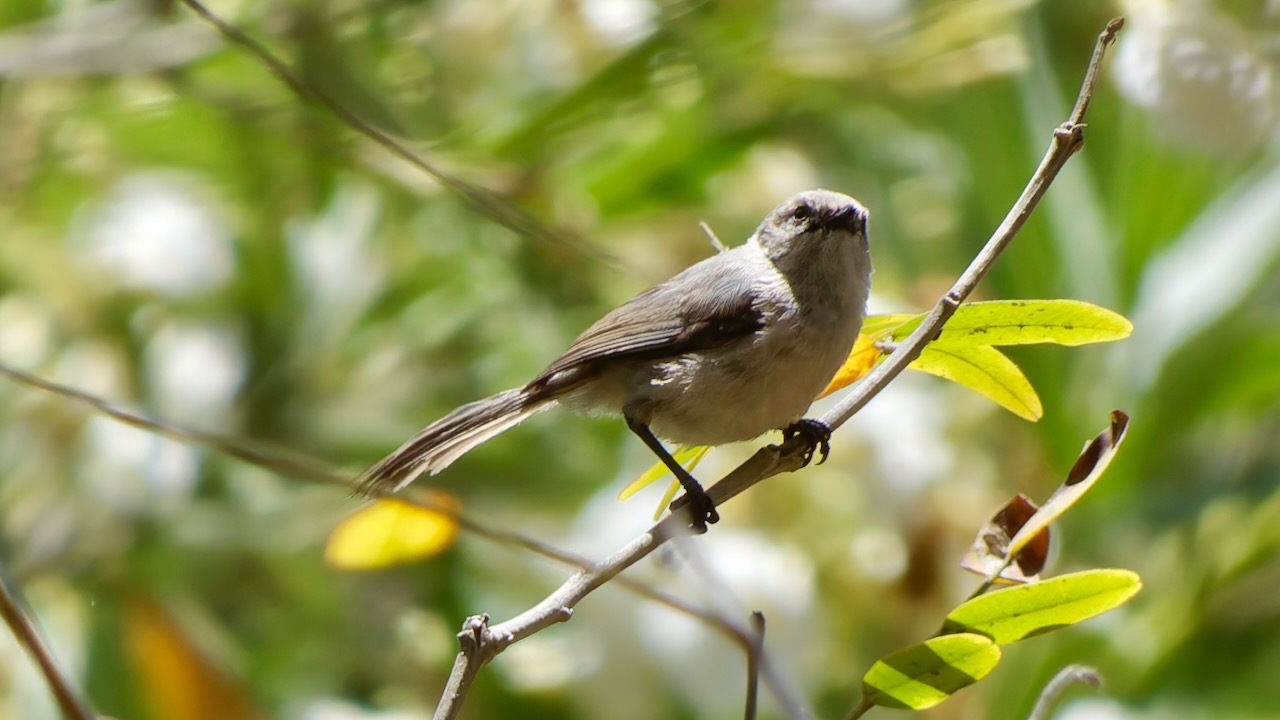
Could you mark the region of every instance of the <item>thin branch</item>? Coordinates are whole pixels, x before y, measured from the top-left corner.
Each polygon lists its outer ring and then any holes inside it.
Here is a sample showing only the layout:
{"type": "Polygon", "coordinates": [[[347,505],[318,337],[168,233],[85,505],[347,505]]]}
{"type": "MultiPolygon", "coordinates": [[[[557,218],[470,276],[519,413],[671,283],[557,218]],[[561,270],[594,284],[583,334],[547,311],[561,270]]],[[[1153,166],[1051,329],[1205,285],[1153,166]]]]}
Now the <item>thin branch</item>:
{"type": "Polygon", "coordinates": [[[718,237],[710,226],[706,221],[699,221],[699,227],[704,233],[713,247],[718,252],[727,252],[729,249],[718,237]]]}
{"type": "Polygon", "coordinates": [[[442,694],[442,701],[438,704],[434,717],[438,720],[443,717],[442,708],[455,706],[459,708],[479,670],[500,650],[494,649],[489,639],[488,629],[489,617],[487,613],[467,618],[457,636],[461,650],[457,656],[447,684],[442,694]]]}
{"type": "MultiPolygon", "coordinates": [[[[751,626],[742,630],[750,641],[744,647],[748,667],[749,685],[763,678],[765,685],[771,690],[788,717],[794,720],[806,720],[814,716],[800,695],[784,678],[763,645],[764,616],[758,612],[751,614],[751,626]]],[[[736,625],[741,605],[736,603],[733,589],[707,560],[702,550],[686,536],[676,537],[676,548],[679,554],[705,586],[704,594],[709,597],[712,610],[726,623],[736,625]]],[[[753,697],[756,689],[749,687],[749,698],[753,697]]]]}
{"type": "MultiPolygon", "coordinates": [[[[308,457],[279,448],[225,437],[149,418],[86,392],[0,363],[0,373],[21,384],[54,394],[73,401],[124,424],[184,443],[210,449],[282,475],[296,477],[315,483],[354,488],[349,478],[339,473],[331,467],[308,457]]],[[[434,507],[430,508],[443,513],[447,509],[434,507]]]]}
{"type": "Polygon", "coordinates": [[[96,716],[85,701],[79,697],[71,682],[61,671],[33,623],[9,590],[0,571],[0,613],[14,636],[36,664],[56,701],[64,718],[80,720],[94,720],[96,716]]]}
{"type": "Polygon", "coordinates": [[[1069,687],[1079,684],[1085,684],[1097,689],[1103,682],[1095,669],[1080,665],[1068,665],[1055,674],[1041,692],[1034,707],[1029,715],[1027,720],[1047,720],[1052,707],[1069,687]]]}
{"type": "Polygon", "coordinates": [[[755,720],[757,713],[759,674],[760,670],[759,666],[764,650],[764,638],[766,626],[765,617],[761,611],[755,611],[750,615],[753,632],[752,644],[747,655],[747,693],[744,714],[745,720],[755,720]]]}
{"type": "MultiPolygon", "coordinates": [[[[821,418],[830,428],[838,428],[877,395],[920,354],[989,271],[995,260],[1009,245],[1067,161],[1083,146],[1085,114],[1095,90],[1100,65],[1107,49],[1123,25],[1123,18],[1116,18],[1100,34],[1073,112],[1068,121],[1054,130],[1048,150],[1020,197],[988,242],[948,292],[940,300],[915,332],[900,344],[892,355],[859,383],[839,404],[821,418]]],[[[478,644],[485,651],[469,653],[464,647],[454,671],[473,675],[508,646],[543,629],[570,619],[575,606],[595,589],[603,585],[677,535],[684,534],[692,518],[687,505],[675,508],[669,515],[590,570],[579,571],[534,607],[500,624],[479,628],[485,636],[478,644]]],[[[806,442],[798,437],[780,445],[763,448],[706,490],[717,506],[770,476],[802,468],[806,442]]],[[[442,698],[435,716],[439,720],[456,717],[466,696],[451,693],[442,698]]],[[[451,677],[449,688],[459,687],[451,677]]]]}
{"type": "Polygon", "coordinates": [[[875,705],[867,697],[863,697],[857,706],[856,706],[845,716],[845,720],[857,720],[867,713],[875,705]]]}
{"type": "Polygon", "coordinates": [[[399,140],[364,120],[322,90],[307,83],[292,70],[287,63],[274,55],[264,46],[211,11],[198,0],[180,0],[193,12],[213,27],[232,44],[240,47],[252,55],[302,99],[317,103],[353,130],[435,179],[443,186],[455,192],[483,216],[519,234],[552,244],[571,247],[576,251],[592,257],[611,267],[619,267],[619,262],[612,255],[565,232],[548,227],[494,191],[454,177],[410,149],[399,140]]]}
{"type": "Polygon", "coordinates": [[[672,532],[686,532],[683,525],[673,522],[671,515],[591,569],[577,572],[550,595],[534,606],[510,620],[495,626],[488,626],[488,616],[470,617],[459,636],[461,646],[450,677],[434,715],[435,720],[449,720],[458,717],[466,697],[466,690],[479,670],[507,647],[543,629],[570,619],[577,603],[595,589],[645,557],[669,538],[672,532]]]}

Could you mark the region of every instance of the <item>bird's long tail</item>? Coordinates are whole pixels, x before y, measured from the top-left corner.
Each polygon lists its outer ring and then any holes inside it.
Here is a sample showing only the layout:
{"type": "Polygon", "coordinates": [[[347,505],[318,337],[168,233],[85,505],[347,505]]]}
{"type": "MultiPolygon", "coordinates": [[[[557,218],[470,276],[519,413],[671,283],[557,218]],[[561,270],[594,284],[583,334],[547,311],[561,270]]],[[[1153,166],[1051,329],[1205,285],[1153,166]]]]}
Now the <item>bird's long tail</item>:
{"type": "Polygon", "coordinates": [[[395,492],[405,487],[424,472],[434,474],[444,469],[471,449],[528,418],[555,405],[555,400],[535,397],[524,388],[505,391],[490,397],[462,406],[425,428],[395,451],[365,471],[358,479],[361,492],[395,492]]]}

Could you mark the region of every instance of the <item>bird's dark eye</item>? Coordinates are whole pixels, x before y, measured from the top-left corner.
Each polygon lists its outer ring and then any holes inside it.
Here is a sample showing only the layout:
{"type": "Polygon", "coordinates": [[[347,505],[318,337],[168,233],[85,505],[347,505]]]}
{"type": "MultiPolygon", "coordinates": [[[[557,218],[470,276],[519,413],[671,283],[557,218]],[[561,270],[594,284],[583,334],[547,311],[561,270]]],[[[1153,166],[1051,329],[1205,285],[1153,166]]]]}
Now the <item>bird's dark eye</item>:
{"type": "Polygon", "coordinates": [[[792,217],[796,220],[805,220],[811,218],[814,214],[813,209],[806,205],[799,205],[792,211],[792,217]]]}

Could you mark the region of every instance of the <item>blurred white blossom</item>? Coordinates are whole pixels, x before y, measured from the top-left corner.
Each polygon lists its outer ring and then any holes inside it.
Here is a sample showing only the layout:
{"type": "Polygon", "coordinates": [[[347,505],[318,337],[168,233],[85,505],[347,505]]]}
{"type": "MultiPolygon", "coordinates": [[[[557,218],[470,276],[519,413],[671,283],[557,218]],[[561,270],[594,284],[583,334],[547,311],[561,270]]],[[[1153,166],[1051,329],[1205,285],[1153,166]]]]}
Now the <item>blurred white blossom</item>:
{"type": "Polygon", "coordinates": [[[1191,0],[1129,0],[1123,4],[1128,20],[1123,41],[1117,44],[1113,66],[1117,87],[1128,100],[1150,112],[1152,120],[1170,143],[1183,143],[1208,152],[1226,155],[1245,153],[1257,147],[1270,133],[1276,122],[1279,102],[1277,95],[1275,69],[1259,48],[1259,39],[1250,34],[1244,27],[1205,4],[1191,0]]]}
{"type": "Polygon", "coordinates": [[[105,203],[80,215],[72,240],[90,267],[105,274],[114,285],[128,289],[149,290],[173,297],[193,296],[218,286],[230,279],[234,262],[227,223],[218,211],[195,192],[185,177],[145,171],[119,183],[105,203]]]}

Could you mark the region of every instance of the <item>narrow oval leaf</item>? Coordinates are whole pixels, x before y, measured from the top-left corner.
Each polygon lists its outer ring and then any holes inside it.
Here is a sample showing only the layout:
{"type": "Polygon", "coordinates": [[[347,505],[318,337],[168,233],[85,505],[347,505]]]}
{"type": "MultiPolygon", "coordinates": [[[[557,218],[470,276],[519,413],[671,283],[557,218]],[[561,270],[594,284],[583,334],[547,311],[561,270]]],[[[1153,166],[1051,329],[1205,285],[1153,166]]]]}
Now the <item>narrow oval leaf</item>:
{"type": "Polygon", "coordinates": [[[986,676],[997,664],[1001,656],[1000,648],[988,638],[981,635],[960,633],[939,636],[893,653],[877,661],[863,677],[864,701],[880,706],[904,709],[923,709],[938,704],[959,690],[986,676]]]}
{"type": "Polygon", "coordinates": [[[1067,479],[1054,492],[1036,513],[1021,527],[1010,541],[1008,552],[1015,555],[1045,528],[1069,509],[1095,484],[1109,466],[1126,434],[1129,417],[1122,410],[1112,410],[1109,425],[1087,443],[1068,474],[1067,479]]]}
{"type": "Polygon", "coordinates": [[[867,334],[860,334],[857,339],[844,365],[839,369],[826,388],[819,394],[818,398],[825,397],[831,393],[841,389],[864,377],[873,367],[881,355],[880,351],[875,347],[874,342],[867,334]]]}
{"type": "Polygon", "coordinates": [[[924,314],[905,313],[907,314],[900,314],[869,315],[865,318],[860,332],[867,336],[873,341],[886,337],[893,337],[897,339],[905,338],[910,331],[902,334],[896,330],[905,323],[912,322],[913,330],[925,316],[924,314]]]}
{"type": "Polygon", "coordinates": [[[994,348],[981,346],[954,346],[939,341],[926,346],[920,356],[908,367],[953,381],[979,393],[1022,418],[1035,422],[1043,415],[1043,409],[1037,394],[1021,370],[1006,356],[994,348]]]}
{"type": "MultiPolygon", "coordinates": [[[[630,483],[619,492],[618,499],[621,501],[629,498],[642,489],[662,478],[671,474],[666,465],[659,461],[630,483]]],[[[691,472],[711,448],[707,446],[681,446],[672,453],[672,458],[691,472]]]]}
{"type": "MultiPolygon", "coordinates": [[[[1082,301],[1060,300],[1013,300],[974,302],[961,305],[940,334],[938,341],[954,345],[998,346],[1049,343],[1071,346],[1119,340],[1129,336],[1133,326],[1126,318],[1110,310],[1082,301]]],[[[925,316],[921,315],[898,326],[892,333],[895,340],[902,340],[917,327],[925,316]]]]}
{"type": "MultiPolygon", "coordinates": [[[[440,553],[452,543],[458,532],[458,525],[450,516],[419,505],[396,499],[380,499],[359,509],[340,522],[330,534],[325,550],[325,561],[333,567],[350,570],[366,570],[419,561],[440,553]]],[[[431,502],[455,509],[458,504],[455,497],[435,491],[431,496],[431,502]]]]}
{"type": "Polygon", "coordinates": [[[680,490],[681,485],[678,479],[673,479],[657,505],[652,516],[655,521],[661,517],[666,508],[670,506],[676,494],[680,490]]]}
{"type": "Polygon", "coordinates": [[[1036,583],[1005,588],[981,595],[962,604],[948,615],[942,633],[977,633],[988,637],[998,644],[1007,644],[1083,621],[1120,605],[1137,593],[1142,586],[1137,573],[1120,569],[1102,569],[1064,575],[1036,583]]]}

